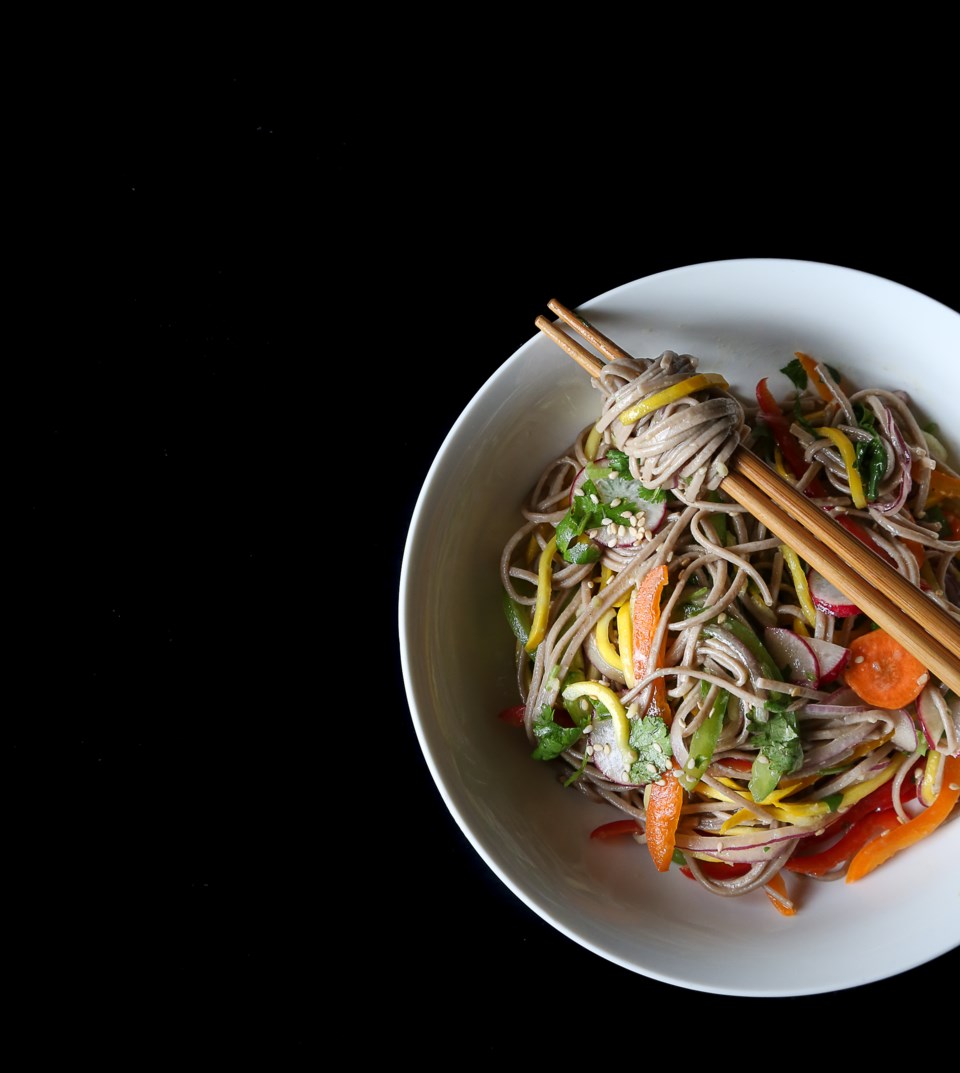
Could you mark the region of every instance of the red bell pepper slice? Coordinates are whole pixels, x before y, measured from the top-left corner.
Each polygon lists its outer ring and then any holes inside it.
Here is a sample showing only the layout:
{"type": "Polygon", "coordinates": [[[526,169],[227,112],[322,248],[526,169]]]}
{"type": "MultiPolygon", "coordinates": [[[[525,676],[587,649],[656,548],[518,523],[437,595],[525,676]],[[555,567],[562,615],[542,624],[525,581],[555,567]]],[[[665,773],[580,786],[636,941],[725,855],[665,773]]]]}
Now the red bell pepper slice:
{"type": "MultiPolygon", "coordinates": [[[[846,829],[843,835],[831,846],[824,850],[806,854],[795,853],[786,864],[787,869],[797,873],[820,876],[849,861],[868,841],[899,823],[899,817],[893,806],[892,779],[873,791],[850,808],[838,822],[846,829]]],[[[917,784],[910,771],[903,781],[900,792],[900,799],[905,802],[912,800],[917,794],[917,784]]],[[[801,847],[814,846],[819,839],[815,836],[810,836],[801,843],[801,847]]]]}
{"type": "Polygon", "coordinates": [[[509,725],[518,727],[523,725],[525,713],[525,705],[517,705],[502,709],[498,714],[498,718],[509,725]]]}
{"type": "MultiPolygon", "coordinates": [[[[737,878],[747,873],[751,867],[749,863],[743,862],[727,863],[723,861],[703,860],[697,860],[702,872],[707,878],[718,880],[737,878]]],[[[688,865],[680,866],[680,872],[691,879],[696,878],[688,865]]]]}
{"type": "Polygon", "coordinates": [[[852,858],[866,843],[898,826],[900,822],[899,816],[895,809],[889,808],[867,814],[852,825],[838,841],[822,852],[801,857],[794,856],[785,865],[786,869],[792,872],[813,876],[822,876],[849,862],[852,858]]]}
{"type": "MultiPolygon", "coordinates": [[[[809,467],[799,442],[790,430],[790,421],[783,413],[768,386],[766,377],[757,383],[756,395],[761,417],[769,427],[785,461],[796,478],[802,477],[809,467]]],[[[818,479],[814,478],[807,487],[808,493],[815,496],[822,496],[828,493],[818,479]]]]}
{"type": "Polygon", "coordinates": [[[642,834],[644,829],[633,819],[624,819],[609,822],[594,829],[591,833],[590,838],[604,841],[622,837],[627,835],[642,834]]]}

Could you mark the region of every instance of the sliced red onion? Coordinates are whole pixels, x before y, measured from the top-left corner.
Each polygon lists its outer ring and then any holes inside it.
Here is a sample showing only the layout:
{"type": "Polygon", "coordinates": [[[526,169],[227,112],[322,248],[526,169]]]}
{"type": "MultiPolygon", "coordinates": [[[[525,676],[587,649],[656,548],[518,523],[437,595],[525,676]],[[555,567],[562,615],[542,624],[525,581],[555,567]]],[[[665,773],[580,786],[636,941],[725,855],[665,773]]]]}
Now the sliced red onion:
{"type": "Polygon", "coordinates": [[[792,824],[778,828],[770,829],[758,828],[755,833],[748,835],[721,837],[677,833],[676,844],[679,849],[695,852],[702,852],[728,859],[733,858],[739,861],[761,861],[768,860],[772,851],[815,832],[815,827],[799,827],[792,824]]]}

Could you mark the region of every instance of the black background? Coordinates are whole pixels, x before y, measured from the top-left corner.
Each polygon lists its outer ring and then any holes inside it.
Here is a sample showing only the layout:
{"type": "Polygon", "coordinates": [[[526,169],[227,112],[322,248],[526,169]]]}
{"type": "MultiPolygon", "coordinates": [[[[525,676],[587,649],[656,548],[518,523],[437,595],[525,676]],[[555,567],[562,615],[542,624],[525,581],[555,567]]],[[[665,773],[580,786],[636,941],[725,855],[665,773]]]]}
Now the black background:
{"type": "MultiPolygon", "coordinates": [[[[318,1055],[331,1038],[349,1038],[360,1054],[393,1053],[381,1026],[403,1016],[406,1038],[439,1022],[456,1027],[456,1049],[483,1057],[590,1048],[563,1020],[610,998],[639,1010],[667,1010],[691,995],[618,968],[579,948],[528,911],[489,873],[446,812],[414,739],[399,667],[395,604],[405,532],[424,476],[449,427],[488,375],[534,334],[533,321],[553,296],[572,307],[635,278],[686,264],[743,257],[786,257],[835,263],[893,279],[960,310],[959,276],[940,251],[957,248],[954,197],[904,123],[883,155],[864,134],[826,146],[821,126],[796,103],[773,124],[749,110],[664,113],[640,92],[625,116],[557,97],[559,79],[517,87],[496,74],[462,88],[448,68],[405,85],[397,70],[361,105],[347,71],[298,78],[240,62],[164,69],[127,64],[57,110],[56,168],[45,169],[29,266],[27,390],[10,398],[11,417],[25,430],[12,449],[27,597],[8,666],[25,689],[7,719],[8,871],[19,1012],[54,1024],[86,1054],[132,1038],[151,1053],[318,1055]]],[[[932,964],[858,990],[858,1000],[879,1008],[912,995],[927,1003],[937,969],[957,974],[956,950],[932,964]]],[[[709,996],[711,1018],[836,1010],[836,995],[765,1001],[709,996]]]]}

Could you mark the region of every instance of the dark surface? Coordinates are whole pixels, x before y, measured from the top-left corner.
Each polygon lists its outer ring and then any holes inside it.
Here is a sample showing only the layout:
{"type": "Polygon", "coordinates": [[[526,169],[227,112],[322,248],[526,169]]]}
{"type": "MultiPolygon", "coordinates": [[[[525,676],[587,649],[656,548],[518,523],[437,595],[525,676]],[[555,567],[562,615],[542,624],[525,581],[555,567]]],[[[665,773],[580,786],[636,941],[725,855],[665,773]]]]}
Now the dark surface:
{"type": "MultiPolygon", "coordinates": [[[[766,146],[775,165],[732,182],[689,165],[697,135],[646,128],[644,157],[615,167],[550,134],[551,153],[535,147],[550,127],[539,98],[442,122],[384,100],[376,112],[345,113],[320,80],[297,85],[240,69],[202,77],[128,73],[92,107],[99,138],[84,142],[77,169],[83,189],[53,237],[62,255],[45,261],[45,328],[27,391],[25,547],[32,590],[23,635],[28,700],[13,712],[6,753],[13,805],[8,865],[23,1011],[38,993],[86,1046],[121,1026],[141,1040],[213,1056],[226,1048],[312,1056],[340,1018],[408,1010],[419,1032],[433,1019],[471,1025],[463,1050],[481,1057],[536,1050],[571,995],[612,995],[639,1010],[689,997],[590,955],[531,913],[488,871],[446,812],[417,746],[403,692],[396,638],[396,600],[403,541],[420,485],[449,427],[486,377],[534,334],[533,321],[553,296],[572,307],[627,281],[683,264],[742,257],[786,257],[835,263],[889,277],[960,310],[957,272],[926,256],[931,243],[954,245],[936,186],[905,202],[904,174],[874,175],[868,204],[858,161],[836,168],[815,201],[776,142],[766,146]],[[444,385],[422,406],[421,389],[438,374],[444,385]]],[[[936,963],[862,989],[858,1001],[878,1007],[928,993],[936,972],[960,969],[956,950],[936,963]]],[[[837,1008],[830,996],[765,1001],[710,997],[711,1017],[770,1012],[805,1014],[837,1008]]],[[[699,161],[717,149],[704,129],[699,161]]],[[[590,1042],[567,1040],[574,1057],[590,1042]]]]}

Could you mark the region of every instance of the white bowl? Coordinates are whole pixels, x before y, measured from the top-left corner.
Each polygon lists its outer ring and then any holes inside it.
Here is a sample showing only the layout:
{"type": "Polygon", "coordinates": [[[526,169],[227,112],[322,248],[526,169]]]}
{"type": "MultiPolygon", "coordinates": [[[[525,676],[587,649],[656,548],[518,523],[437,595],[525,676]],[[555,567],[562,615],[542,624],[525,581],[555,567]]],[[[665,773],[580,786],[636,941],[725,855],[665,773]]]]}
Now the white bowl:
{"type": "MultiPolygon", "coordinates": [[[[518,523],[518,508],[541,470],[596,415],[599,397],[586,374],[553,343],[537,334],[490,376],[452,427],[427,476],[411,520],[401,571],[399,629],[402,667],[411,715],[427,765],[451,814],[484,861],[517,897],[560,932],[604,959],[654,979],[707,993],[769,997],[823,993],[877,981],[922,964],[960,944],[960,822],[952,822],[856,884],[809,882],[793,918],[775,912],[760,892],[737,898],[712,897],[673,869],[662,875],[630,839],[618,846],[589,839],[592,828],[621,814],[559,787],[552,765],[533,761],[525,738],[496,718],[497,711],[518,701],[513,666],[513,641],[502,612],[498,564],[501,548],[518,523]]],[[[854,383],[906,389],[922,413],[953,433],[960,387],[960,314],[902,285],[852,270],[803,261],[749,259],[700,264],[647,277],[615,289],[579,307],[599,329],[637,356],[655,357],[666,348],[699,356],[701,370],[722,372],[735,391],[748,396],[760,377],[774,372],[802,349],[840,368],[854,383]]],[[[960,445],[955,437],[948,444],[956,461],[960,445]]]]}

